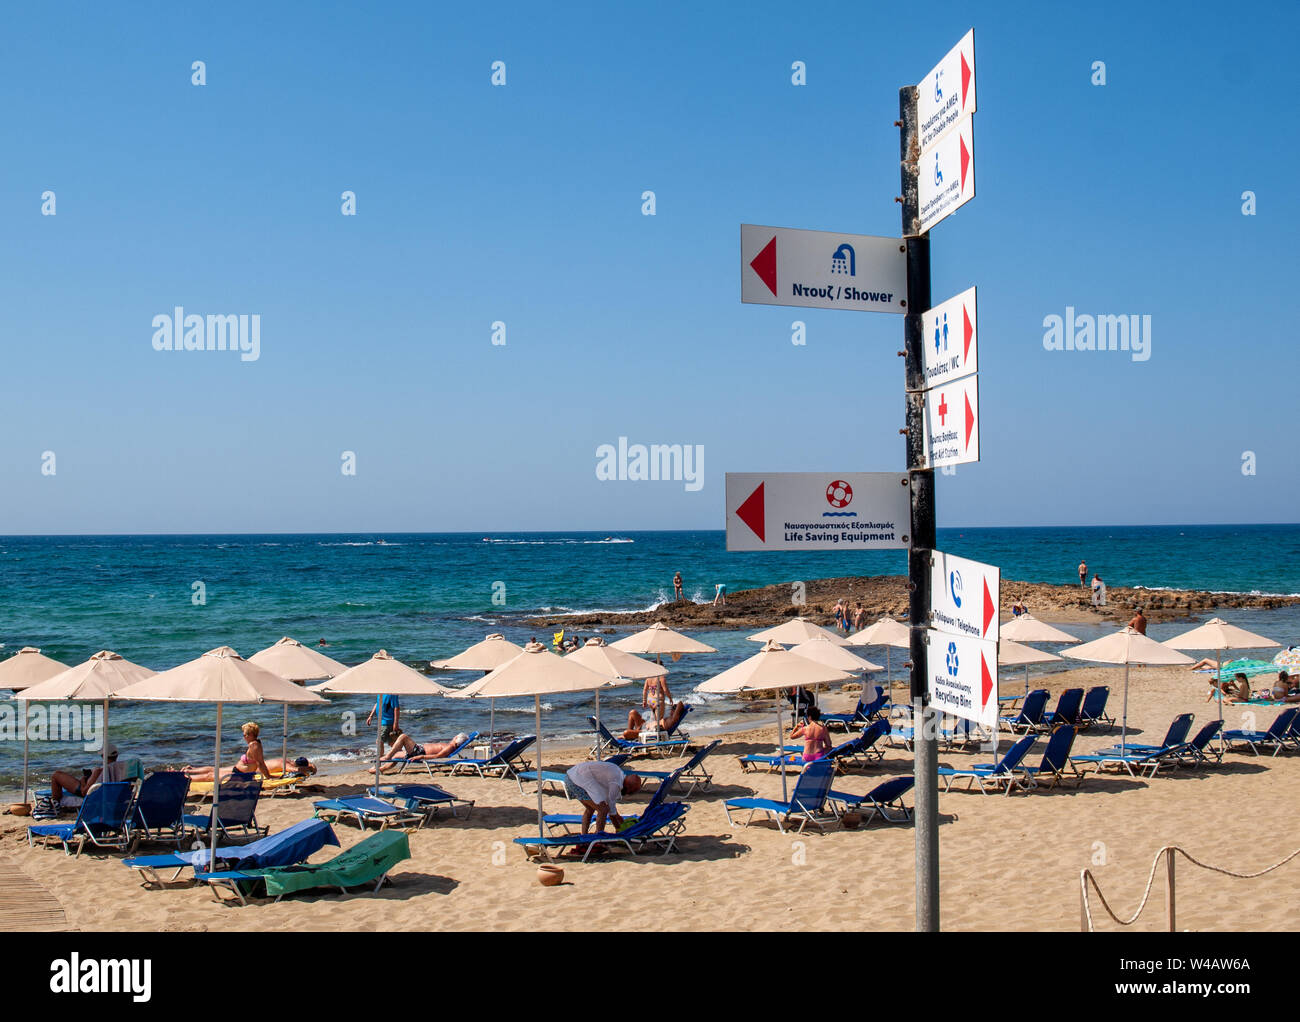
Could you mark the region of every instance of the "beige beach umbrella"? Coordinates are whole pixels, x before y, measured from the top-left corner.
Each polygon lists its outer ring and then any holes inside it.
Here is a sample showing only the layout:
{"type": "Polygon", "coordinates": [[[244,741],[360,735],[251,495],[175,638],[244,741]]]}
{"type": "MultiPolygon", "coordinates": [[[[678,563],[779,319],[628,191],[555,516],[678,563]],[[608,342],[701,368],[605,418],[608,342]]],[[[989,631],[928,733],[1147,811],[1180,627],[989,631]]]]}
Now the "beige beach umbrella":
{"type": "Polygon", "coordinates": [[[871,672],[883,670],[882,666],[851,652],[844,646],[821,636],[816,636],[790,648],[789,652],[823,665],[847,672],[871,672]]]}
{"type": "MultiPolygon", "coordinates": [[[[443,686],[391,656],[387,651],[381,649],[368,660],[324,682],[309,687],[312,692],[381,696],[386,695],[409,696],[445,696],[454,694],[457,690],[443,686]]],[[[378,797],[383,726],[377,698],[376,717],[377,732],[374,795],[378,797]]]]}
{"type": "Polygon", "coordinates": [[[538,778],[537,801],[539,836],[544,836],[541,774],[542,764],[541,696],[598,690],[611,685],[610,678],[587,667],[550,652],[540,643],[530,641],[519,655],[468,686],[453,693],[453,698],[492,698],[533,696],[535,705],[535,716],[538,778]]]}
{"type": "MultiPolygon", "coordinates": [[[[460,653],[448,659],[430,662],[431,667],[444,670],[475,670],[490,672],[523,652],[523,647],[507,640],[500,633],[493,633],[486,636],[484,640],[469,647],[460,653]]],[[[495,699],[490,699],[490,722],[489,745],[495,747],[495,699]]]]}
{"type": "Polygon", "coordinates": [[[1163,641],[1163,645],[1179,650],[1215,650],[1217,665],[1217,697],[1219,720],[1223,719],[1222,665],[1224,651],[1230,649],[1256,649],[1280,647],[1281,643],[1248,631],[1216,617],[1200,626],[1173,638],[1163,641]]]}
{"type": "Polygon", "coordinates": [[[886,671],[886,679],[892,693],[892,648],[910,649],[910,628],[894,619],[886,616],[866,628],[848,637],[847,644],[853,646],[881,645],[885,647],[887,656],[886,671]]]}
{"type": "Polygon", "coordinates": [[[636,654],[655,655],[657,660],[665,654],[674,655],[718,652],[715,648],[672,629],[660,622],[656,622],[647,628],[617,641],[611,644],[614,649],[636,654]]]}
{"type": "MultiPolygon", "coordinates": [[[[709,693],[734,693],[763,690],[781,690],[811,685],[851,680],[851,675],[843,671],[815,662],[786,649],[777,642],[768,640],[758,653],[696,686],[697,691],[709,693]]],[[[783,713],[779,701],[776,708],[777,736],[777,747],[780,757],[783,793],[783,800],[788,798],[784,748],[783,713]]]]}
{"type": "MultiPolygon", "coordinates": [[[[109,709],[109,694],[115,690],[156,675],[155,671],[124,659],[116,652],[101,650],[84,662],[24,689],[17,698],[25,702],[70,701],[103,703],[104,731],[101,742],[102,768],[106,774],[108,765],[107,729],[109,709]]],[[[27,801],[27,759],[24,755],[24,801],[27,801]]]]}
{"type": "Polygon", "coordinates": [[[22,648],[16,653],[0,662],[0,687],[18,691],[43,681],[67,670],[69,665],[64,664],[42,654],[40,649],[28,646],[22,648]]]}
{"type": "Polygon", "coordinates": [[[771,641],[785,645],[794,645],[818,637],[823,638],[838,646],[849,645],[849,640],[802,617],[795,617],[773,627],[748,636],[748,640],[763,643],[771,641]]]}
{"type": "Polygon", "coordinates": [[[999,637],[1023,643],[1027,642],[1078,643],[1080,639],[1037,619],[1032,614],[1026,613],[1000,625],[999,637]]]}
{"type": "Polygon", "coordinates": [[[1124,697],[1121,746],[1121,755],[1126,747],[1127,722],[1127,705],[1129,682],[1129,668],[1131,664],[1154,666],[1174,665],[1187,665],[1193,663],[1192,659],[1153,640],[1130,627],[1126,627],[1117,632],[1063,652],[1066,657],[1087,661],[1125,666],[1124,697]]]}
{"type": "Polygon", "coordinates": [[[523,651],[523,647],[507,640],[498,632],[486,636],[484,640],[469,647],[460,653],[448,659],[431,661],[430,666],[438,669],[449,670],[470,670],[491,671],[517,656],[523,651]]]}
{"type": "MultiPolygon", "coordinates": [[[[606,643],[603,638],[597,636],[588,639],[582,647],[566,655],[564,659],[583,665],[610,679],[614,685],[666,675],[669,671],[661,665],[622,650],[618,650],[606,643]]],[[[600,689],[595,691],[595,712],[598,728],[600,723],[600,689]]]]}
{"type": "Polygon", "coordinates": [[[1043,663],[1063,660],[1060,656],[1025,645],[1002,636],[998,644],[998,666],[1025,666],[1025,694],[1028,695],[1028,676],[1030,664],[1043,663]]]}
{"type": "MultiPolygon", "coordinates": [[[[274,644],[250,656],[249,661],[274,672],[287,680],[300,683],[308,681],[333,677],[348,669],[345,665],[290,637],[283,637],[274,644]]],[[[287,749],[288,703],[283,706],[282,747],[282,772],[287,773],[287,749]]]]}
{"type": "Polygon", "coordinates": [[[215,853],[217,847],[221,757],[221,728],[223,708],[226,703],[257,704],[269,702],[312,704],[324,702],[321,697],[240,656],[234,649],[224,646],[209,651],[191,661],[112,691],[109,698],[124,700],[215,703],[217,708],[214,748],[214,769],[210,840],[210,868],[215,868],[215,853]]]}

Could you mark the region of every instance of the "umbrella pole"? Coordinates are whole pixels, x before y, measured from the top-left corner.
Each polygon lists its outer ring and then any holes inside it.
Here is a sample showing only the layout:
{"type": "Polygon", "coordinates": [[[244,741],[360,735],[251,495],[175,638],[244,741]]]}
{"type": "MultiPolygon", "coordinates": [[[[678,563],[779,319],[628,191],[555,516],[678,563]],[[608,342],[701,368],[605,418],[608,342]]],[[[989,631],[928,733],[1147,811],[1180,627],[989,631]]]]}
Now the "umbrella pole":
{"type": "Polygon", "coordinates": [[[29,704],[26,700],[19,699],[23,706],[23,736],[24,740],[23,763],[23,799],[25,804],[28,800],[28,790],[29,758],[28,754],[29,722],[28,718],[29,704]]]}
{"type": "Polygon", "coordinates": [[[107,774],[108,760],[107,746],[108,742],[107,738],[108,732],[108,700],[106,697],[103,704],[104,719],[103,720],[103,732],[101,736],[102,767],[101,772],[101,782],[107,782],[108,778],[107,774]]]}
{"type": "Polygon", "coordinates": [[[1126,661],[1125,666],[1124,699],[1123,704],[1122,732],[1121,743],[1121,755],[1126,755],[1127,713],[1127,709],[1129,685],[1129,676],[1130,666],[1126,661]]]}
{"type": "Polygon", "coordinates": [[[1029,671],[1029,665],[1025,663],[1025,692],[1024,694],[1026,699],[1029,692],[1029,681],[1028,677],[1029,671]]]}
{"type": "Polygon", "coordinates": [[[288,703],[284,703],[283,708],[282,741],[282,750],[281,765],[282,763],[281,776],[288,776],[287,765],[287,738],[288,716],[288,703]]]}
{"type": "Polygon", "coordinates": [[[495,697],[490,700],[490,722],[489,747],[494,753],[495,749],[494,724],[495,704],[495,697]]]}
{"type": "Polygon", "coordinates": [[[1224,651],[1222,649],[1218,651],[1218,683],[1216,697],[1216,701],[1218,705],[1220,728],[1218,737],[1221,748],[1226,748],[1226,741],[1223,737],[1222,731],[1224,694],[1222,687],[1222,659],[1224,651]]]}
{"type": "MultiPolygon", "coordinates": [[[[596,747],[599,748],[600,736],[600,725],[601,721],[600,712],[600,698],[599,689],[595,689],[595,713],[597,729],[597,743],[596,747]]],[[[595,758],[599,759],[601,758],[598,754],[595,758]]]]}
{"type": "Polygon", "coordinates": [[[776,709],[777,725],[777,749],[780,759],[783,795],[783,801],[788,801],[788,794],[785,759],[786,754],[783,729],[783,709],[779,701],[782,690],[778,690],[778,701],[776,709]]]}
{"type": "Polygon", "coordinates": [[[544,836],[543,820],[542,773],[542,740],[540,706],[540,694],[535,694],[535,726],[537,737],[537,805],[539,838],[544,836]]]}
{"type": "Polygon", "coordinates": [[[217,847],[221,745],[222,703],[218,701],[214,747],[214,771],[212,805],[210,823],[209,872],[215,872],[215,855],[217,847]]]}

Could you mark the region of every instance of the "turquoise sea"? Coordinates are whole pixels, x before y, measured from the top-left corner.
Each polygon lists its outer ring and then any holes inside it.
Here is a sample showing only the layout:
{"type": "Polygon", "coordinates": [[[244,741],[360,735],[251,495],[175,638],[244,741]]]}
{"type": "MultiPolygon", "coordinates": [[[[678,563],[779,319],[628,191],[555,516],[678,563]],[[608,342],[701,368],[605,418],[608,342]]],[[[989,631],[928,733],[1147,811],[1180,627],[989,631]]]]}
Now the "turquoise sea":
{"type": "MultiPolygon", "coordinates": [[[[311,645],[325,637],[331,657],[357,663],[381,648],[412,664],[451,655],[495,630],[522,644],[536,633],[521,621],[532,614],[647,609],[670,597],[673,572],[681,570],[689,598],[711,601],[717,581],[732,590],[801,579],[857,574],[902,574],[905,554],[825,551],[784,554],[727,554],[721,531],[592,533],[0,537],[0,658],[28,644],[69,665],[111,648],[129,659],[161,671],[224,643],[248,656],[287,634],[311,645]],[[207,602],[195,604],[197,581],[207,602]]],[[[1081,557],[1111,585],[1300,594],[1300,525],[1213,526],[1112,526],[939,530],[942,550],[1000,565],[1007,579],[1072,583],[1081,557]]],[[[111,735],[127,755],[139,755],[150,765],[211,762],[215,710],[207,706],[139,705],[112,708],[111,735]]],[[[696,705],[693,727],[734,725],[757,708],[692,693],[696,684],[755,650],[740,631],[696,633],[720,651],[672,664],[670,687],[696,705]]],[[[365,716],[366,700],[344,696],[325,709],[290,710],[290,752],[344,767],[373,745],[372,733],[346,734],[340,722],[346,710],[365,716]]],[[[486,726],[486,709],[444,700],[408,700],[403,708],[409,730],[419,741],[486,726]]],[[[269,756],[281,745],[281,708],[246,706],[226,709],[225,763],[242,752],[237,725],[248,718],[261,722],[269,756]]],[[[588,697],[562,697],[546,707],[545,738],[578,740],[592,707],[588,697]]],[[[1300,640],[1300,611],[1234,611],[1232,620],[1286,642],[1300,640]]],[[[93,758],[74,744],[38,743],[30,748],[33,775],[89,763],[93,758]]],[[[21,783],[22,743],[0,739],[0,790],[11,791],[21,783]]],[[[503,700],[496,706],[498,730],[532,729],[532,702],[503,700]]],[[[640,696],[631,686],[602,695],[602,715],[621,718],[640,696]]],[[[1152,626],[1157,639],[1182,626],[1152,626]]],[[[1073,630],[1089,639],[1103,630],[1081,627],[1073,630]]],[[[884,663],[885,650],[867,650],[867,656],[884,663]]]]}

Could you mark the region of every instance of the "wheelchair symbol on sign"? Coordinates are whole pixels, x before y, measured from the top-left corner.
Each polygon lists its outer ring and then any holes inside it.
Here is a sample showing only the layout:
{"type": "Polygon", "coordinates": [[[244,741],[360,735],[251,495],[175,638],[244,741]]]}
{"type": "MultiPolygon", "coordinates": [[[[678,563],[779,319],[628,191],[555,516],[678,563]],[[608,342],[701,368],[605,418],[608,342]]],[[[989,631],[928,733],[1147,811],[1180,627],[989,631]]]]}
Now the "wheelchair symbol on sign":
{"type": "Polygon", "coordinates": [[[943,177],[940,165],[938,153],[936,153],[934,175],[936,187],[943,184],[943,177]]]}
{"type": "Polygon", "coordinates": [[[943,73],[941,69],[935,76],[935,104],[942,103],[943,97],[940,81],[943,73]]]}

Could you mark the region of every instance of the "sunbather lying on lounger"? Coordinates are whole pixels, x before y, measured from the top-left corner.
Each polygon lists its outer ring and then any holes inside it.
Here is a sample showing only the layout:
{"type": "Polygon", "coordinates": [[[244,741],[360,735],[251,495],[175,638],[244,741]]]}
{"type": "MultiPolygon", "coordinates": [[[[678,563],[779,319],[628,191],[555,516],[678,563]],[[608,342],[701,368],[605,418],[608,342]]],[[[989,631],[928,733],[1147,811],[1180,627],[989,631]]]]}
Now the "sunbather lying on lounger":
{"type": "Polygon", "coordinates": [[[108,743],[107,751],[108,773],[103,777],[103,766],[97,766],[92,770],[84,770],[80,777],[70,771],[55,771],[51,778],[51,797],[56,806],[61,804],[64,794],[82,798],[89,793],[90,789],[102,780],[109,781],[122,781],[125,776],[125,764],[118,763],[118,751],[115,745],[108,743]]]}
{"type": "MultiPolygon", "coordinates": [[[[666,718],[660,718],[655,721],[656,729],[662,731],[671,731],[680,722],[686,711],[686,705],[679,701],[674,703],[666,718]]],[[[629,710],[628,727],[623,733],[623,738],[629,741],[637,741],[640,737],[641,731],[647,728],[647,721],[637,709],[629,710]]]]}
{"type": "Polygon", "coordinates": [[[406,759],[426,756],[436,758],[446,756],[465,742],[468,736],[464,733],[459,733],[450,740],[442,743],[432,742],[422,744],[415,742],[407,733],[397,737],[388,754],[380,759],[380,763],[389,762],[398,759],[406,759]]]}

